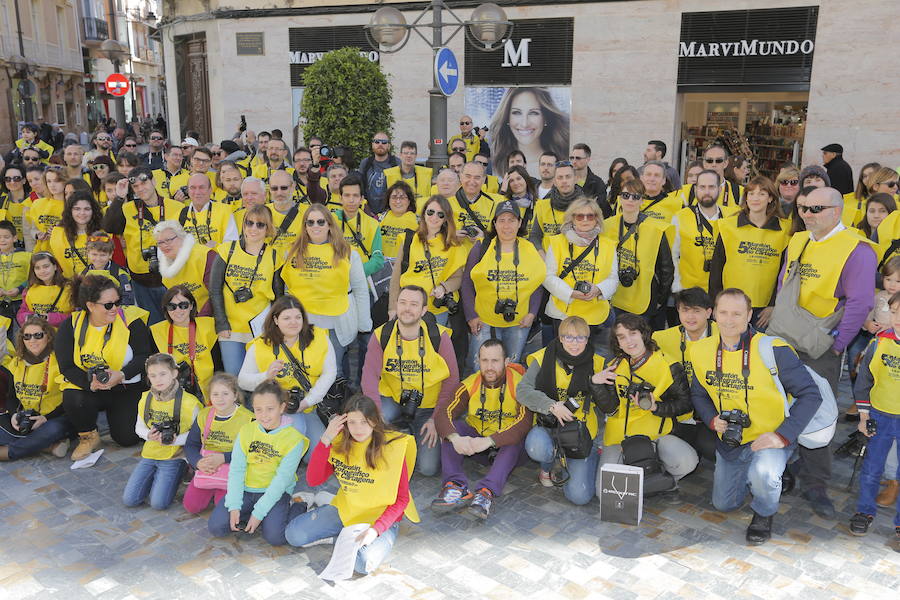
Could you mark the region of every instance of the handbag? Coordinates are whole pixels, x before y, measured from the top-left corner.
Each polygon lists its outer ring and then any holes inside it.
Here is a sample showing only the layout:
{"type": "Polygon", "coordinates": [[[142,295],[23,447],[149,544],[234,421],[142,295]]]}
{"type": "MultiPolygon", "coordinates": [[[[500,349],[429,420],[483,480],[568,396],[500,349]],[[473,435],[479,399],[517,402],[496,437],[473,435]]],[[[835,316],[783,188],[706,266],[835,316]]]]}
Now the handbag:
{"type": "MultiPolygon", "coordinates": [[[[197,470],[192,481],[195,487],[199,489],[226,490],[227,486],[230,463],[224,463],[218,467],[216,471],[212,474],[207,474],[202,471],[197,470]]],[[[215,415],[215,410],[211,408],[209,409],[202,437],[203,442],[205,442],[209,434],[212,422],[215,415]]],[[[216,453],[205,449],[201,447],[201,456],[208,456],[216,453]]]]}
{"type": "Polygon", "coordinates": [[[585,422],[577,419],[566,422],[555,429],[554,433],[558,447],[561,449],[566,458],[577,459],[582,459],[586,458],[590,455],[593,444],[592,438],[585,422]]]}
{"type": "Polygon", "coordinates": [[[666,471],[658,456],[657,449],[648,436],[644,435],[633,435],[625,438],[621,443],[623,460],[625,464],[642,468],[644,472],[643,493],[645,497],[655,494],[672,490],[676,484],[674,477],[666,471]]]}
{"type": "Polygon", "coordinates": [[[332,385],[321,401],[315,405],[317,416],[326,427],[334,416],[341,414],[345,401],[350,394],[349,384],[349,380],[343,377],[337,377],[332,385]]]}

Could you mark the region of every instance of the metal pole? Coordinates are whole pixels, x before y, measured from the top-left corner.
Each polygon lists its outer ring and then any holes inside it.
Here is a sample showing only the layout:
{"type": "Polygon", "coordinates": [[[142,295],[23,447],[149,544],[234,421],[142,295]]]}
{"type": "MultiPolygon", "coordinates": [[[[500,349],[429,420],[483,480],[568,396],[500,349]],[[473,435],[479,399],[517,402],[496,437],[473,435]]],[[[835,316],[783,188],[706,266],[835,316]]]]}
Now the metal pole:
{"type": "MultiPolygon", "coordinates": [[[[14,5],[20,54],[24,60],[25,56],[23,34],[21,27],[19,4],[18,0],[14,0],[14,5]]],[[[33,122],[33,109],[31,97],[19,94],[22,96],[23,106],[23,113],[24,121],[29,122],[33,122]]],[[[23,81],[28,79],[28,71],[26,66],[22,77],[23,81]]]]}
{"type": "MultiPolygon", "coordinates": [[[[115,111],[115,119],[117,123],[117,127],[125,128],[126,119],[125,104],[125,100],[124,96],[116,96],[113,100],[115,111]]],[[[118,35],[117,17],[115,7],[115,1],[109,0],[108,4],[111,20],[111,39],[119,42],[118,35]]],[[[120,73],[120,58],[112,60],[115,73],[120,73]]]]}
{"type": "MultiPolygon", "coordinates": [[[[447,164],[447,98],[441,93],[433,71],[432,89],[429,90],[430,100],[430,138],[429,142],[430,154],[427,164],[435,170],[447,164]]],[[[431,8],[433,17],[432,26],[433,30],[432,41],[432,64],[438,50],[443,44],[442,35],[442,11],[444,4],[444,0],[431,0],[431,8]]]]}

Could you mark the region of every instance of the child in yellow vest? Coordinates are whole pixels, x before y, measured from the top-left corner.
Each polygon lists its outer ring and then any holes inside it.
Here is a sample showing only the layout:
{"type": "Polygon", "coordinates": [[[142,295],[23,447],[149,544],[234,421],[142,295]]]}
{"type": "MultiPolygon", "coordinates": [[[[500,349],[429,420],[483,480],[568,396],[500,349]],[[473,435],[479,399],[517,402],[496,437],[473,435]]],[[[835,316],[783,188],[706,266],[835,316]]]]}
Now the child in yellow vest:
{"type": "Polygon", "coordinates": [[[123,493],[123,502],[126,506],[133,507],[140,505],[149,497],[151,507],[158,510],[166,510],[171,504],[187,466],[181,455],[190,428],[201,406],[196,397],[182,390],[177,380],[178,371],[173,356],[159,352],[146,360],[145,368],[151,389],[139,400],[135,433],[145,440],[141,455],[141,459],[130,476],[123,493]]]}
{"type": "Polygon", "coordinates": [[[288,394],[276,381],[266,380],[253,391],[251,402],[256,421],[244,425],[239,431],[232,450],[226,495],[213,509],[208,522],[209,532],[215,537],[223,537],[231,532],[244,531],[251,534],[261,529],[263,538],[273,546],[285,545],[285,528],[290,521],[305,510],[305,503],[292,504],[290,494],[297,481],[296,472],[302,457],[308,447],[308,439],[291,425],[291,421],[283,418],[288,394]]]}
{"type": "Polygon", "coordinates": [[[69,288],[69,281],[64,277],[59,262],[51,253],[42,251],[32,254],[28,279],[28,287],[22,292],[22,303],[17,314],[17,319],[20,325],[32,314],[42,315],[52,326],[57,327],[67,318],[72,311],[71,295],[69,288]]]}
{"type": "Polygon", "coordinates": [[[362,545],[357,554],[354,571],[366,575],[379,566],[390,551],[398,535],[399,523],[405,515],[411,522],[418,522],[419,518],[409,488],[409,477],[415,464],[416,444],[412,436],[386,429],[381,413],[373,400],[359,394],[346,401],[342,414],[332,419],[313,452],[307,472],[307,483],[312,486],[322,485],[333,473],[341,486],[331,504],[319,507],[292,520],[284,533],[292,546],[303,546],[316,541],[337,536],[345,526],[364,524],[369,525],[355,540],[362,545]]]}

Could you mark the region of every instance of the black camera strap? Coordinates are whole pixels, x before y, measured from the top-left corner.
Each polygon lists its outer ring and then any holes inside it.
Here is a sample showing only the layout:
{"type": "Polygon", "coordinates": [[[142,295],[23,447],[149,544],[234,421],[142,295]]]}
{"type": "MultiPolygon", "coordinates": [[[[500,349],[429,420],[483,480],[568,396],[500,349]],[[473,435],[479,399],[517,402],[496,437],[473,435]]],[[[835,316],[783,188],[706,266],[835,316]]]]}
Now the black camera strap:
{"type": "Polygon", "coordinates": [[[146,206],[143,200],[135,200],[137,207],[137,212],[139,236],[139,244],[141,252],[144,248],[143,243],[143,223],[145,218],[144,209],[147,208],[146,218],[151,224],[154,227],[160,222],[165,220],[165,200],[158,197],[160,213],[160,217],[158,222],[153,216],[149,209],[152,208],[146,206]]]}
{"type": "Polygon", "coordinates": [[[365,255],[367,260],[370,260],[372,256],[368,249],[366,248],[365,243],[361,235],[361,215],[358,211],[356,218],[357,223],[356,226],[356,230],[354,230],[351,224],[346,219],[343,210],[341,212],[342,231],[345,226],[350,232],[353,239],[356,244],[365,255]]]}
{"type": "Polygon", "coordinates": [[[621,217],[619,223],[619,240],[616,247],[617,256],[620,262],[619,269],[622,269],[621,263],[622,249],[627,240],[633,235],[634,239],[634,267],[639,275],[640,267],[640,262],[638,253],[639,233],[639,228],[641,224],[647,217],[645,213],[639,213],[636,222],[630,225],[626,232],[625,227],[624,215],[621,217]]]}
{"type": "MultiPolygon", "coordinates": [[[[86,269],[89,268],[89,264],[85,257],[82,256],[75,246],[73,241],[69,240],[68,243],[71,251],[74,258],[76,258],[84,265],[86,269]]],[[[75,270],[73,263],[73,271],[75,270]]],[[[87,252],[85,248],[85,255],[87,252]]]]}
{"type": "MultiPolygon", "coordinates": [[[[573,258],[569,264],[559,273],[558,277],[561,279],[565,279],[586,257],[593,249],[595,264],[599,251],[598,242],[598,238],[594,238],[591,242],[577,257],[573,258]]],[[[570,242],[569,249],[570,258],[572,257],[574,248],[570,242]]]]}
{"type": "MultiPolygon", "coordinates": [[[[420,362],[421,390],[424,398],[425,388],[424,376],[425,364],[424,360],[426,352],[425,347],[424,326],[420,323],[419,327],[418,342],[418,351],[420,362]]],[[[395,349],[398,359],[398,372],[401,384],[401,394],[405,383],[403,376],[402,359],[402,337],[400,333],[400,324],[398,320],[395,325],[396,329],[395,349]]]]}
{"type": "Polygon", "coordinates": [[[283,341],[273,349],[275,358],[278,359],[279,353],[279,348],[284,351],[289,360],[293,366],[296,374],[294,378],[304,390],[304,392],[309,392],[312,386],[309,380],[305,367],[305,352],[301,347],[301,359],[299,362],[283,341]]]}
{"type": "MultiPolygon", "coordinates": [[[[177,390],[174,397],[173,418],[177,429],[180,430],[180,419],[182,406],[183,388],[176,381],[177,390]]],[[[147,392],[142,418],[145,425],[151,428],[150,417],[150,406],[154,396],[152,389],[147,392]]]]}
{"type": "Polygon", "coordinates": [[[701,251],[705,261],[710,259],[712,257],[707,257],[707,245],[704,238],[704,231],[709,232],[709,240],[714,240],[714,234],[712,225],[702,212],[699,203],[691,208],[694,213],[700,242],[701,251]]]}
{"type": "MultiPolygon", "coordinates": [[[[480,435],[484,437],[485,424],[486,388],[483,375],[480,386],[480,403],[481,407],[480,418],[480,435]]],[[[500,388],[499,397],[499,403],[497,420],[498,432],[502,430],[503,405],[505,400],[506,382],[505,372],[500,388]]]]}
{"type": "Polygon", "coordinates": [[[273,246],[279,238],[286,233],[299,213],[299,204],[295,203],[289,210],[282,221],[282,223],[276,228],[276,232],[272,240],[273,246]]]}
{"type": "MultiPolygon", "coordinates": [[[[742,355],[742,368],[741,372],[743,380],[744,397],[748,418],[750,413],[748,395],[748,383],[750,372],[750,350],[752,338],[752,334],[745,333],[740,348],[742,355]]],[[[721,384],[723,376],[723,372],[722,367],[723,363],[724,345],[720,336],[719,344],[717,345],[716,356],[716,381],[719,405],[719,414],[723,411],[721,395],[721,384]]]]}
{"type": "MultiPolygon", "coordinates": [[[[487,228],[483,224],[478,215],[473,211],[464,191],[460,188],[456,194],[456,198],[461,207],[463,208],[476,225],[482,232],[486,232],[487,228]]],[[[476,199],[476,202],[483,196],[487,197],[483,191],[479,191],[479,195],[476,199]]]]}
{"type": "Polygon", "coordinates": [[[667,193],[661,192],[659,197],[652,197],[645,195],[643,199],[652,200],[647,206],[640,208],[640,213],[644,213],[663,200],[667,197],[667,193]]]}
{"type": "MultiPolygon", "coordinates": [[[[249,289],[252,288],[258,269],[267,246],[264,242],[257,256],[255,264],[248,283],[245,287],[249,289]]],[[[227,276],[227,270],[236,247],[238,241],[232,241],[226,261],[225,268],[225,273],[227,276]]],[[[235,291],[228,282],[227,277],[224,278],[224,283],[233,294],[235,291]]],[[[242,243],[242,250],[245,251],[242,243]]],[[[274,261],[274,253],[273,255],[273,263],[274,261]]]]}
{"type": "MultiPolygon", "coordinates": [[[[82,320],[79,332],[78,345],[78,354],[81,355],[81,351],[85,343],[89,322],[89,315],[87,311],[83,311],[82,316],[82,320]]],[[[113,323],[111,323],[106,326],[103,338],[103,343],[101,347],[100,354],[102,356],[106,346],[111,339],[113,323]]]]}
{"type": "MultiPolygon", "coordinates": [[[[495,238],[495,255],[497,267],[497,275],[495,280],[496,288],[496,294],[498,301],[500,298],[500,286],[499,286],[501,267],[502,254],[501,249],[501,243],[499,238],[495,238]]],[[[515,289],[515,299],[517,305],[519,300],[518,286],[519,247],[517,238],[514,242],[513,258],[514,274],[513,284],[515,289]]]]}
{"type": "MultiPolygon", "coordinates": [[[[432,283],[433,289],[436,289],[437,285],[433,270],[432,261],[432,257],[429,246],[428,241],[423,246],[424,253],[430,276],[432,283]]],[[[445,296],[453,296],[453,292],[446,291],[446,285],[445,287],[445,296]]]]}
{"type": "MultiPolygon", "coordinates": [[[[628,365],[629,369],[628,377],[629,387],[633,384],[635,377],[646,383],[646,378],[634,372],[646,363],[652,355],[652,352],[648,351],[633,364],[632,364],[630,359],[624,359],[628,365]]],[[[625,399],[626,408],[625,413],[625,420],[623,432],[623,437],[627,437],[627,430],[630,414],[631,398],[627,397],[625,399]]]]}
{"type": "Polygon", "coordinates": [[[197,210],[193,210],[192,205],[185,206],[181,211],[179,217],[179,223],[184,226],[189,214],[194,230],[194,234],[197,241],[203,244],[211,240],[211,220],[213,209],[212,202],[208,202],[206,210],[206,230],[210,237],[208,237],[204,240],[200,238],[200,232],[196,217],[197,210]]]}
{"type": "MultiPolygon", "coordinates": [[[[686,367],[687,362],[686,358],[687,340],[687,336],[685,328],[683,325],[679,325],[680,340],[681,365],[686,367]]],[[[702,339],[711,336],[712,332],[712,321],[707,319],[706,331],[702,339]]]]}
{"type": "MultiPolygon", "coordinates": [[[[196,380],[195,358],[196,354],[196,323],[192,318],[188,326],[188,356],[191,368],[191,381],[193,384],[196,380]]],[[[174,332],[174,326],[170,321],[168,331],[168,335],[167,348],[168,354],[173,355],[174,346],[173,342],[174,332]]]]}
{"type": "Polygon", "coordinates": [[[60,289],[57,295],[51,304],[47,312],[48,314],[56,311],[57,305],[65,289],[65,286],[60,286],[59,285],[60,289]]]}

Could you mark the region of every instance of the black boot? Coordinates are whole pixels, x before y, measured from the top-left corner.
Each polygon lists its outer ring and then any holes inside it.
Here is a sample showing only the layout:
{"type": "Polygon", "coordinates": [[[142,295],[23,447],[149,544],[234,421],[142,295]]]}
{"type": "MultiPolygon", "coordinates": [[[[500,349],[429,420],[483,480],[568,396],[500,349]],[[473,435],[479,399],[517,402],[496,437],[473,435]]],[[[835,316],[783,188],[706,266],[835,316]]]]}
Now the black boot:
{"type": "Polygon", "coordinates": [[[760,545],[768,541],[771,537],[771,532],[773,516],[764,517],[754,512],[752,520],[746,532],[746,540],[749,545],[760,545]]]}
{"type": "Polygon", "coordinates": [[[782,489],[781,494],[784,495],[788,494],[795,488],[796,482],[796,477],[791,471],[789,466],[786,466],[783,472],[781,480],[782,485],[782,489]]]}

